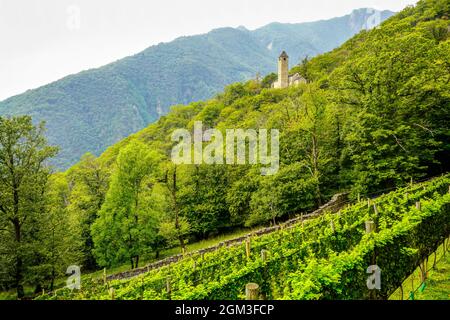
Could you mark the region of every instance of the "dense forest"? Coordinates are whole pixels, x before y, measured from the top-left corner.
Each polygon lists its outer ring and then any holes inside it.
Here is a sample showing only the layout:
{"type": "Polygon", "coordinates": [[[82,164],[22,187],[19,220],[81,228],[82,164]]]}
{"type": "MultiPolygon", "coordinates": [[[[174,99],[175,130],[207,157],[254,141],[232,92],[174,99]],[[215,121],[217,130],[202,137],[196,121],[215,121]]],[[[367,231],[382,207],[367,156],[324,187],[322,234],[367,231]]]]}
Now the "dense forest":
{"type": "Polygon", "coordinates": [[[134,269],[144,256],[157,255],[164,248],[178,246],[184,251],[186,243],[207,238],[234,228],[278,223],[301,212],[312,211],[340,191],[349,191],[351,198],[369,197],[414,181],[448,172],[450,147],[450,28],[449,24],[450,0],[422,0],[414,7],[408,7],[373,30],[363,31],[335,50],[303,62],[291,69],[307,79],[307,84],[285,89],[270,89],[273,74],[264,79],[232,84],[211,100],[174,107],[156,123],[114,145],[99,157],[88,154],[65,173],[52,174],[44,164],[57,152],[42,139],[42,127],[33,127],[30,118],[0,118],[0,176],[4,183],[0,187],[0,266],[5,272],[0,275],[3,288],[18,288],[19,297],[23,294],[22,285],[31,285],[38,291],[44,288],[51,290],[55,280],[64,274],[68,265],[78,263],[85,271],[127,263],[134,269]],[[170,160],[172,146],[171,133],[180,127],[192,130],[195,121],[202,121],[205,128],[216,128],[223,131],[230,128],[263,128],[280,130],[280,171],[274,176],[261,176],[258,166],[226,165],[174,165],[170,160]]]}
{"type": "MultiPolygon", "coordinates": [[[[142,52],[97,69],[82,72],[0,102],[0,115],[31,115],[35,123],[46,120],[48,143],[60,146],[60,153],[50,161],[59,169],[65,170],[79,161],[80,157],[87,151],[99,156],[108,147],[131,134],[141,130],[167,112],[172,105],[188,103],[211,98],[229,84],[253,78],[259,73],[265,74],[276,70],[276,61],[281,50],[289,50],[291,61],[296,63],[306,56],[315,56],[333,49],[364,28],[367,17],[375,13],[362,9],[345,16],[323,21],[295,24],[274,23],[252,31],[242,28],[220,28],[205,34],[179,38],[173,41],[152,46],[142,52]]],[[[392,12],[384,11],[380,13],[381,21],[391,16],[392,12]]]]}

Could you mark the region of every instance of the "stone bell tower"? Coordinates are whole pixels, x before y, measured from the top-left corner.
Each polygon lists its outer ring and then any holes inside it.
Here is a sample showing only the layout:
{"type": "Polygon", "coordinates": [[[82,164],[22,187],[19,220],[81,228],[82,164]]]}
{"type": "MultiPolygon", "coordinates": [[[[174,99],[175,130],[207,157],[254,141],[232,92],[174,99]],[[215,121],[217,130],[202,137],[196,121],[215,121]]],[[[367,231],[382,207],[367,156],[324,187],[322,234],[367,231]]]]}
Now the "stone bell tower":
{"type": "Polygon", "coordinates": [[[278,62],[278,80],[276,84],[277,89],[278,88],[285,88],[289,87],[289,58],[286,52],[284,51],[283,51],[280,56],[278,62]]]}

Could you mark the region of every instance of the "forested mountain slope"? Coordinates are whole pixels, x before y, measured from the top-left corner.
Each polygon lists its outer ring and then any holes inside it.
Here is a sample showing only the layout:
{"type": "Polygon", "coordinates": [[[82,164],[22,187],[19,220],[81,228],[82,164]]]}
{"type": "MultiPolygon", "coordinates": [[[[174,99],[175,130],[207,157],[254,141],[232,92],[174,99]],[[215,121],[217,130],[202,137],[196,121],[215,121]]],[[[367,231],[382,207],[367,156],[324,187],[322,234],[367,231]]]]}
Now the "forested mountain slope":
{"type": "Polygon", "coordinates": [[[254,80],[229,86],[214,99],[176,107],[154,124],[111,147],[97,159],[89,155],[60,178],[71,185],[69,210],[76,215],[90,213],[93,223],[92,232],[95,256],[100,265],[111,265],[129,259],[130,252],[118,250],[122,245],[113,241],[124,231],[120,228],[133,212],[149,224],[127,225],[128,231],[141,232],[146,245],[136,240],[136,251],[178,243],[183,246],[185,241],[204,238],[231,228],[274,222],[317,207],[335,193],[348,189],[352,197],[371,196],[428,176],[438,175],[449,170],[450,128],[450,41],[448,15],[450,11],[450,2],[445,0],[422,0],[413,8],[408,8],[382,24],[381,28],[359,34],[337,49],[293,69],[308,79],[309,83],[285,89],[269,89],[254,80]],[[172,148],[171,134],[175,129],[184,128],[192,130],[195,121],[202,121],[204,128],[280,129],[280,169],[277,175],[262,177],[258,166],[226,165],[175,165],[169,160],[172,148]],[[96,192],[86,182],[97,178],[99,172],[109,176],[102,192],[96,192]],[[139,181],[143,187],[133,192],[127,187],[131,181],[139,181]],[[144,210],[134,207],[136,198],[144,210]]]}
{"type": "MultiPolygon", "coordinates": [[[[59,168],[64,169],[77,162],[84,153],[91,152],[98,155],[115,142],[145,127],[167,112],[170,106],[211,98],[228,84],[252,78],[258,73],[263,75],[276,70],[277,57],[282,50],[289,50],[292,65],[307,55],[312,56],[331,50],[364,28],[367,17],[375,13],[361,8],[346,16],[325,21],[297,24],[272,24],[251,32],[243,28],[226,28],[214,30],[207,34],[180,38],[168,43],[163,43],[153,46],[138,54],[118,61],[101,68],[82,72],[0,102],[0,115],[12,115],[27,114],[33,116],[34,121],[46,120],[48,129],[48,136],[50,143],[61,147],[61,152],[53,162],[59,168]]],[[[387,11],[380,13],[383,20],[392,15],[392,12],[387,11]]]]}
{"type": "MultiPolygon", "coordinates": [[[[271,89],[267,78],[260,83],[254,80],[232,84],[212,99],[174,107],[156,122],[110,147],[99,157],[88,155],[66,172],[54,174],[45,186],[41,209],[33,215],[35,220],[25,223],[23,253],[23,282],[36,288],[48,287],[56,277],[65,275],[68,263],[78,263],[85,271],[128,263],[133,268],[140,266],[144,257],[156,258],[162,249],[179,248],[184,251],[187,242],[193,242],[239,228],[274,224],[318,207],[336,193],[348,192],[351,200],[369,198],[449,171],[450,137],[450,0],[422,0],[386,21],[378,28],[360,33],[338,48],[295,67],[290,72],[300,72],[309,82],[285,89],[271,89]],[[192,132],[196,121],[201,121],[204,129],[278,129],[280,133],[280,169],[275,175],[262,176],[259,165],[175,165],[171,160],[172,149],[176,144],[171,137],[176,128],[192,132]],[[35,232],[43,224],[44,233],[35,232]]],[[[365,259],[376,249],[370,236],[364,236],[363,224],[369,218],[378,219],[382,232],[376,235],[387,261],[405,260],[401,271],[389,262],[389,270],[401,278],[414,270],[410,253],[424,255],[448,233],[448,176],[439,178],[446,182],[439,186],[412,185],[378,207],[380,216],[362,200],[354,209],[347,222],[345,214],[333,226],[329,220],[317,220],[324,228],[314,226],[311,241],[330,241],[334,251],[345,250],[342,256],[328,255],[327,247],[318,245],[320,274],[314,262],[303,271],[302,255],[292,255],[296,262],[290,270],[293,289],[286,298],[296,299],[316,297],[360,299],[367,282],[358,282],[358,288],[345,294],[346,285],[363,274],[367,280],[365,259]],[[338,281],[346,269],[356,273],[347,282],[338,281]],[[325,270],[333,270],[332,278],[316,279],[316,275],[326,275],[325,270]],[[403,250],[413,242],[421,251],[403,250]],[[423,212],[415,207],[415,201],[423,201],[423,212]],[[325,284],[333,284],[333,290],[329,291],[325,284]],[[335,238],[334,231],[343,232],[335,238]]],[[[16,251],[11,224],[1,233],[4,255],[0,256],[0,264],[6,275],[0,283],[11,288],[16,273],[11,262],[16,251]]],[[[205,298],[209,294],[199,286],[195,291],[185,285],[192,282],[192,263],[175,273],[182,289],[180,298],[205,298]]],[[[258,272],[259,262],[248,264],[244,265],[224,281],[246,281],[258,272]]],[[[237,297],[243,287],[239,282],[237,287],[218,286],[216,298],[237,297]]],[[[122,297],[146,293],[141,298],[155,298],[152,291],[134,290],[137,286],[125,286],[122,297]]],[[[230,250],[224,267],[237,264],[243,253],[235,254],[230,250]]],[[[286,242],[287,253],[300,248],[301,236],[286,242]]],[[[159,273],[154,280],[166,287],[166,279],[159,273]]],[[[206,281],[207,285],[223,274],[207,271],[213,278],[206,281]]],[[[383,294],[401,283],[392,282],[383,294]]],[[[276,286],[283,289],[287,282],[278,277],[283,283],[276,286]]],[[[210,262],[221,261],[212,256],[210,262]]]]}

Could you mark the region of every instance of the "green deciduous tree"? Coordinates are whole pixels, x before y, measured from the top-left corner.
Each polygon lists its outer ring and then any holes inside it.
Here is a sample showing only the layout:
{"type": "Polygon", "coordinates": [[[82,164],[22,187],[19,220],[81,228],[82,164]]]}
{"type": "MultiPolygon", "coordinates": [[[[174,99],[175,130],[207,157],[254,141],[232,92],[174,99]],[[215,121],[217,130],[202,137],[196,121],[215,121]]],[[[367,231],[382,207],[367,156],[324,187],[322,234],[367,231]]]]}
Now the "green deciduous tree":
{"type": "Polygon", "coordinates": [[[34,126],[30,116],[10,118],[0,118],[0,241],[3,251],[0,257],[4,276],[12,282],[17,291],[17,296],[21,299],[24,295],[24,276],[35,261],[35,250],[39,243],[39,231],[38,227],[45,212],[45,192],[50,172],[45,163],[58,152],[56,148],[48,146],[44,134],[44,123],[34,126]]]}
{"type": "Polygon", "coordinates": [[[315,208],[315,191],[317,187],[317,181],[313,178],[309,177],[305,167],[300,163],[296,163],[282,168],[278,174],[270,177],[262,177],[260,186],[257,191],[253,193],[250,204],[251,213],[245,223],[248,226],[262,224],[270,220],[275,226],[277,219],[307,211],[315,208]]]}
{"type": "Polygon", "coordinates": [[[93,248],[93,242],[91,232],[91,226],[97,218],[100,210],[105,200],[106,193],[108,189],[110,176],[109,169],[91,154],[86,154],[77,165],[69,170],[67,174],[70,185],[70,191],[69,208],[70,213],[76,216],[82,229],[83,253],[83,267],[88,270],[95,270],[97,264],[92,252],[93,248]]]}
{"type": "Polygon", "coordinates": [[[37,285],[36,291],[45,284],[48,283],[47,289],[54,290],[55,282],[58,278],[65,276],[67,268],[72,265],[79,265],[82,260],[82,245],[81,236],[82,226],[77,216],[68,210],[69,202],[69,187],[65,175],[61,173],[51,175],[45,195],[46,203],[46,210],[39,222],[39,236],[40,242],[36,249],[35,253],[39,254],[40,263],[31,268],[28,276],[29,282],[37,285]]]}
{"type": "Polygon", "coordinates": [[[141,255],[150,249],[157,236],[158,228],[158,220],[148,198],[154,185],[153,175],[157,173],[159,156],[142,142],[134,141],[121,150],[117,159],[116,168],[111,178],[110,188],[107,193],[105,202],[99,213],[99,217],[92,226],[92,235],[94,243],[94,253],[100,266],[108,266],[129,260],[132,269],[138,267],[141,255]]]}
{"type": "Polygon", "coordinates": [[[181,206],[179,198],[180,193],[179,190],[179,167],[175,165],[170,165],[166,168],[165,177],[165,185],[167,193],[168,205],[169,210],[164,217],[161,224],[160,233],[169,243],[173,243],[175,241],[179,241],[180,247],[182,252],[186,252],[186,237],[188,236],[190,229],[190,225],[186,217],[182,216],[181,210],[181,206]]]}
{"type": "Polygon", "coordinates": [[[412,178],[421,178],[426,175],[439,173],[439,164],[435,153],[445,154],[442,149],[448,141],[449,104],[448,94],[449,86],[449,69],[448,62],[444,62],[449,53],[448,41],[441,43],[445,37],[439,32],[442,21],[432,21],[418,26],[399,24],[386,26],[383,32],[374,31],[371,40],[364,42],[351,58],[331,75],[332,83],[336,90],[336,103],[349,110],[343,129],[345,146],[342,159],[346,162],[343,173],[354,185],[354,192],[370,193],[380,189],[391,188],[412,178]],[[404,28],[405,35],[393,41],[389,39],[398,32],[400,28],[404,28]]]}

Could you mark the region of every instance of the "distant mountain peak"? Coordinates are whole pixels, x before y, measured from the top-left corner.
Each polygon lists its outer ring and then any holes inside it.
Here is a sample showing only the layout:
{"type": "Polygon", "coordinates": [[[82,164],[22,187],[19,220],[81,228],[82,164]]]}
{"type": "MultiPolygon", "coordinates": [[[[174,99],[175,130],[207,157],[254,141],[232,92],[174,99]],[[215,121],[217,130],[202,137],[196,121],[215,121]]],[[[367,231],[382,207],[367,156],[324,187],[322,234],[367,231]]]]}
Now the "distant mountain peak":
{"type": "Polygon", "coordinates": [[[369,8],[362,8],[353,10],[350,16],[350,25],[352,29],[353,29],[355,33],[359,32],[362,30],[369,30],[380,25],[381,23],[389,17],[396,13],[388,10],[381,10],[374,8],[367,7],[369,8]]]}

